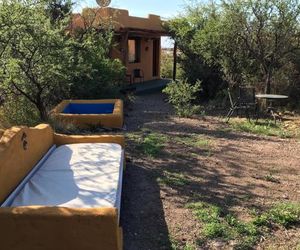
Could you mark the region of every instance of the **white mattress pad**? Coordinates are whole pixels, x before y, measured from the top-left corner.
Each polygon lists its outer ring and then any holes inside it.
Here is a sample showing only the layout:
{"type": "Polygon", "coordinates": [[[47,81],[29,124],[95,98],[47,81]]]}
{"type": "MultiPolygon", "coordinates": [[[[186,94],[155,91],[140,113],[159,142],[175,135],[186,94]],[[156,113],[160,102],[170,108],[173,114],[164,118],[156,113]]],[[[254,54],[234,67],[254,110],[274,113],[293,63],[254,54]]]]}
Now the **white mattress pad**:
{"type": "Polygon", "coordinates": [[[30,179],[14,199],[10,207],[41,205],[39,206],[53,206],[77,208],[114,207],[120,209],[120,204],[122,185],[123,159],[123,151],[120,145],[109,143],[84,143],[78,144],[64,145],[57,148],[54,151],[35,174],[30,179]]]}

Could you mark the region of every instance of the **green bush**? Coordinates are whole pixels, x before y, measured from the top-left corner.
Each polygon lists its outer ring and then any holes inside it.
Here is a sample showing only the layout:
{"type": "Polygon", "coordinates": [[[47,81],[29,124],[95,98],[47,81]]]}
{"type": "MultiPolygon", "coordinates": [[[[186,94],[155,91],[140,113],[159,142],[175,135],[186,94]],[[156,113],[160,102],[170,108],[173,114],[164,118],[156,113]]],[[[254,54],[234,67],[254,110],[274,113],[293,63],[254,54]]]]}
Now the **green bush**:
{"type": "MultiPolygon", "coordinates": [[[[0,21],[1,25],[0,34],[0,89],[1,93],[5,93],[5,103],[23,96],[19,106],[22,108],[21,103],[31,103],[30,109],[33,108],[39,112],[40,119],[45,121],[48,117],[48,109],[68,94],[73,72],[71,65],[73,52],[70,48],[71,41],[66,34],[66,29],[69,20],[68,17],[53,23],[45,8],[46,1],[39,2],[31,0],[27,1],[12,1],[0,1],[0,21]]],[[[19,112],[18,108],[12,110],[16,105],[11,106],[7,103],[6,105],[14,112],[19,112]]]]}
{"type": "MultiPolygon", "coordinates": [[[[173,53],[171,53],[167,51],[162,50],[161,57],[161,76],[164,78],[168,78],[172,79],[173,77],[173,72],[174,62],[173,53]]],[[[176,79],[182,79],[183,71],[180,63],[177,63],[176,75],[176,79]]]]}
{"type": "Polygon", "coordinates": [[[234,86],[245,84],[254,86],[258,92],[279,93],[290,95],[290,105],[295,108],[299,102],[300,89],[299,70],[300,72],[299,34],[300,30],[299,21],[300,14],[299,1],[295,0],[274,0],[270,1],[254,0],[225,0],[221,1],[191,1],[186,7],[184,12],[168,21],[165,25],[169,33],[176,42],[180,51],[179,60],[185,76],[191,84],[197,79],[202,80],[203,95],[211,99],[215,97],[217,93],[229,85],[234,86]]]}
{"type": "Polygon", "coordinates": [[[121,84],[125,75],[125,69],[120,60],[116,59],[114,60],[109,58],[109,50],[112,45],[113,32],[108,29],[100,32],[92,27],[82,30],[78,30],[74,36],[74,47],[72,48],[74,52],[74,63],[73,68],[74,72],[72,80],[71,93],[72,98],[84,99],[115,98],[120,95],[121,84]]]}
{"type": "Polygon", "coordinates": [[[0,101],[3,106],[1,112],[3,122],[13,125],[23,124],[28,125],[35,125],[36,122],[49,120],[49,110],[63,99],[106,98],[116,98],[119,94],[120,84],[125,74],[125,70],[120,60],[113,60],[109,58],[109,52],[112,45],[113,33],[109,25],[105,26],[102,22],[98,27],[87,24],[84,29],[78,28],[69,29],[70,25],[72,4],[69,0],[63,1],[42,1],[38,2],[33,0],[23,1],[12,0],[14,1],[0,1],[0,92],[0,101]]]}
{"type": "Polygon", "coordinates": [[[41,122],[39,114],[35,106],[25,98],[21,96],[17,96],[12,98],[11,97],[6,99],[6,100],[1,107],[0,105],[0,127],[3,128],[8,128],[12,126],[19,125],[35,126],[37,124],[41,122]]]}
{"type": "Polygon", "coordinates": [[[198,80],[197,83],[193,85],[190,84],[186,81],[174,81],[166,87],[163,91],[163,92],[167,94],[169,98],[169,101],[174,107],[177,115],[184,117],[189,117],[199,112],[200,110],[200,106],[196,105],[193,104],[193,102],[197,97],[196,93],[197,94],[200,90],[201,86],[201,84],[198,80]]]}

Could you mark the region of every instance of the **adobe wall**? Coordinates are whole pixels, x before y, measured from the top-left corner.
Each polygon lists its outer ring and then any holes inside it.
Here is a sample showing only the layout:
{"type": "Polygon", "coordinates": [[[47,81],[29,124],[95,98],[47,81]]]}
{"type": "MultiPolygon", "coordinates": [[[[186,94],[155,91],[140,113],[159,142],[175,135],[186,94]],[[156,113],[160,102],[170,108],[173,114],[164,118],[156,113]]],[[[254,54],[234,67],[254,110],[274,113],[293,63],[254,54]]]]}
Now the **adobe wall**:
{"type": "Polygon", "coordinates": [[[112,22],[116,31],[120,30],[122,28],[127,28],[144,29],[165,32],[162,26],[162,22],[159,16],[151,14],[146,18],[130,16],[128,10],[111,8],[107,8],[101,8],[95,9],[89,8],[83,9],[82,14],[84,16],[91,16],[89,17],[97,16],[97,20],[96,24],[100,22],[112,22]]]}
{"type": "MultiPolygon", "coordinates": [[[[97,26],[101,23],[109,23],[113,25],[115,31],[118,32],[128,29],[132,30],[133,29],[145,31],[149,30],[151,35],[147,37],[141,37],[141,56],[140,54],[141,61],[138,63],[128,63],[128,55],[126,54],[126,50],[128,45],[125,36],[124,32],[120,33],[124,37],[120,37],[120,40],[116,42],[119,43],[111,52],[111,57],[115,59],[119,59],[123,62],[127,69],[127,73],[132,75],[133,69],[141,69],[144,73],[144,80],[146,81],[160,78],[160,55],[158,62],[158,76],[153,76],[153,42],[152,38],[160,38],[160,34],[166,32],[163,28],[162,23],[160,16],[150,14],[147,19],[145,18],[130,16],[128,10],[109,8],[99,8],[95,9],[87,8],[83,10],[82,14],[86,19],[87,17],[91,20],[94,20],[92,24],[97,26]],[[159,32],[156,35],[155,32],[159,32]]],[[[80,27],[83,25],[80,21],[80,17],[76,16],[76,25],[80,27]]],[[[136,83],[140,81],[140,79],[136,79],[136,83]]],[[[129,77],[127,80],[129,81],[129,77]]],[[[130,33],[129,36],[130,39],[130,33]]]]}
{"type": "MultiPolygon", "coordinates": [[[[141,61],[138,63],[129,63],[128,61],[126,65],[127,69],[127,74],[132,74],[130,75],[134,74],[132,73],[134,69],[142,69],[144,73],[144,80],[146,81],[156,79],[160,79],[160,57],[159,59],[158,72],[158,76],[153,76],[153,39],[141,38],[141,61]]],[[[124,62],[124,46],[123,49],[119,47],[113,49],[111,55],[111,57],[115,59],[119,59],[124,62]]],[[[139,79],[135,79],[135,82],[139,82],[141,80],[139,79]]],[[[126,46],[128,45],[123,45],[126,46]]]]}

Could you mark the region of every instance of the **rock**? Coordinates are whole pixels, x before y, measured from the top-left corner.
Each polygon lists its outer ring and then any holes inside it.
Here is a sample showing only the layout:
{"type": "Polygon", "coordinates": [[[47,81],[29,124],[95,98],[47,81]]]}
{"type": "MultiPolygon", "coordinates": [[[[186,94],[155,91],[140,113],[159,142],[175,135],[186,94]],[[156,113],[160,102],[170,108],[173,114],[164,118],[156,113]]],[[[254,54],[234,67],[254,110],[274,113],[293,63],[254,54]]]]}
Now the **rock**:
{"type": "Polygon", "coordinates": [[[281,197],[284,199],[289,199],[288,195],[285,194],[281,197]]]}
{"type": "Polygon", "coordinates": [[[223,241],[217,241],[212,244],[213,246],[214,247],[218,249],[220,249],[224,248],[225,244],[223,241]]]}

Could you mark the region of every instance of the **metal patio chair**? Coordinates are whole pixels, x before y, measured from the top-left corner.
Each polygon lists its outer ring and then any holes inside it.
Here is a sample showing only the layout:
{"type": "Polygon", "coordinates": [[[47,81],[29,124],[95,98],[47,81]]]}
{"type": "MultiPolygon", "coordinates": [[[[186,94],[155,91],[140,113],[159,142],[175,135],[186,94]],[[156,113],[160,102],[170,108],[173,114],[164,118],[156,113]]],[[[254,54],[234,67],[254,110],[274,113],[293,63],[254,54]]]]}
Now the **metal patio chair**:
{"type": "Polygon", "coordinates": [[[144,73],[142,69],[134,69],[133,72],[133,78],[132,76],[133,83],[135,83],[135,79],[137,78],[141,80],[139,81],[142,82],[144,81],[144,73]]]}
{"type": "Polygon", "coordinates": [[[235,111],[239,116],[239,111],[242,110],[244,111],[249,121],[251,121],[250,113],[252,110],[256,120],[258,119],[257,104],[255,94],[255,89],[250,87],[239,87],[238,92],[238,96],[237,100],[234,100],[233,97],[231,90],[228,88],[228,94],[231,106],[229,111],[227,115],[227,121],[228,123],[230,119],[234,113],[235,111]]]}

